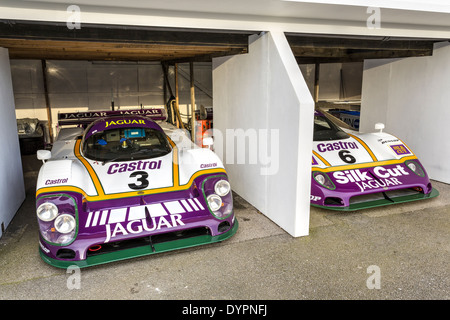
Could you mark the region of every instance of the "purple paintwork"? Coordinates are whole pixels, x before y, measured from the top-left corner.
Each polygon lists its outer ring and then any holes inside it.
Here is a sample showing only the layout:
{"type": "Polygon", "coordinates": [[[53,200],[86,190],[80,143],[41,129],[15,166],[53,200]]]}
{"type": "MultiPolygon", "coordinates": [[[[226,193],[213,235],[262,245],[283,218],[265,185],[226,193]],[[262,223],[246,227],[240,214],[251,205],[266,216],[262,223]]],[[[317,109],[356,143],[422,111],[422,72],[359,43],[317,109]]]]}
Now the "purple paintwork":
{"type": "MultiPolygon", "coordinates": [[[[156,188],[151,191],[160,193],[150,194],[143,189],[129,197],[129,192],[107,194],[108,201],[104,199],[90,201],[83,196],[83,191],[77,186],[67,185],[67,192],[64,186],[58,184],[59,192],[49,187],[49,191],[41,190],[36,200],[36,209],[45,202],[51,202],[57,206],[59,215],[68,214],[76,219],[76,229],[66,236],[58,232],[53,225],[56,220],[48,222],[39,220],[41,252],[51,260],[80,261],[85,260],[90,252],[95,251],[103,245],[114,246],[124,240],[142,239],[163,234],[171,234],[176,238],[182,231],[202,229],[209,236],[219,238],[233,230],[233,235],[237,225],[233,212],[233,203],[231,191],[226,195],[221,197],[223,204],[221,208],[215,212],[210,211],[206,199],[209,194],[213,192],[215,183],[221,179],[229,180],[223,169],[201,169],[201,162],[198,166],[202,171],[193,172],[196,176],[191,185],[186,185],[163,192],[156,188]],[[60,255],[65,250],[70,253],[70,257],[60,255]]],[[[59,118],[66,124],[76,122],[84,125],[91,121],[84,133],[83,142],[95,133],[120,128],[149,128],[163,132],[162,128],[151,119],[160,115],[152,111],[148,112],[143,116],[141,112],[133,113],[128,111],[124,114],[115,111],[112,118],[91,119],[112,114],[110,112],[63,114],[59,118]]],[[[119,165],[125,164],[128,172],[141,172],[146,170],[151,180],[151,170],[162,170],[162,160],[154,158],[150,160],[124,161],[110,164],[106,176],[98,177],[100,184],[105,183],[103,178],[108,178],[109,183],[117,183],[120,174],[114,175],[119,165]],[[141,168],[139,163],[148,165],[141,168]]],[[[84,162],[83,166],[89,171],[88,165],[84,162]]],[[[77,155],[78,159],[82,160],[83,155],[77,155]]],[[[171,176],[175,179],[175,173],[171,172],[171,176]]],[[[204,148],[204,152],[212,152],[204,148]]],[[[181,163],[177,169],[181,171],[181,163]]],[[[193,234],[188,232],[188,238],[193,234]]],[[[99,173],[94,171],[93,176],[99,173]]]]}
{"type": "MultiPolygon", "coordinates": [[[[325,199],[329,197],[340,198],[343,202],[340,206],[346,207],[350,205],[350,198],[357,196],[366,195],[388,191],[399,190],[413,188],[425,194],[431,193],[432,187],[428,177],[425,172],[423,178],[411,171],[404,163],[340,171],[334,171],[326,173],[335,186],[333,190],[328,189],[318,184],[312,176],[311,203],[316,205],[325,206],[325,199]]],[[[421,165],[418,160],[413,161],[421,165]]]]}
{"type": "Polygon", "coordinates": [[[311,192],[310,199],[312,205],[325,207],[337,210],[355,210],[389,204],[430,198],[439,195],[438,191],[432,188],[430,181],[425,170],[411,150],[399,139],[389,134],[381,132],[361,134],[340,129],[333,116],[325,114],[316,110],[314,116],[314,137],[312,163],[311,192]]]}
{"type": "Polygon", "coordinates": [[[105,111],[92,111],[82,112],[60,113],[58,115],[58,125],[71,125],[86,124],[91,123],[94,119],[99,118],[109,118],[119,116],[142,116],[150,118],[154,120],[166,120],[165,110],[158,108],[152,108],[148,109],[139,109],[127,110],[105,111]]]}
{"type": "MultiPolygon", "coordinates": [[[[91,202],[83,201],[83,197],[79,193],[69,192],[64,193],[76,200],[78,210],[77,219],[78,230],[75,240],[63,248],[74,250],[76,254],[75,258],[70,260],[85,260],[89,248],[109,242],[137,238],[200,227],[209,227],[212,237],[223,233],[218,230],[219,224],[226,220],[233,226],[234,218],[233,213],[224,219],[218,219],[211,214],[201,191],[203,180],[218,174],[208,174],[195,179],[191,189],[173,192],[103,201],[91,202]],[[130,216],[131,208],[153,204],[160,204],[162,203],[167,215],[158,217],[148,217],[141,219],[134,219],[130,216]],[[126,212],[124,221],[109,223],[103,223],[109,220],[101,221],[103,215],[111,219],[111,210],[117,210],[122,209],[126,212]],[[184,200],[181,204],[186,212],[175,215],[170,213],[163,203],[184,200]],[[196,204],[198,200],[202,206],[203,210],[197,205],[198,211],[192,206],[196,204]],[[193,203],[187,199],[196,199],[193,203]]],[[[46,200],[50,200],[59,206],[67,202],[67,198],[59,195],[43,194],[37,200],[37,207],[46,200]]],[[[60,245],[53,245],[43,240],[41,235],[41,247],[50,258],[57,259],[56,254],[61,247],[60,245]]],[[[74,211],[74,209],[67,206],[64,210],[74,211]]],[[[226,179],[225,174],[219,175],[226,179]]]]}

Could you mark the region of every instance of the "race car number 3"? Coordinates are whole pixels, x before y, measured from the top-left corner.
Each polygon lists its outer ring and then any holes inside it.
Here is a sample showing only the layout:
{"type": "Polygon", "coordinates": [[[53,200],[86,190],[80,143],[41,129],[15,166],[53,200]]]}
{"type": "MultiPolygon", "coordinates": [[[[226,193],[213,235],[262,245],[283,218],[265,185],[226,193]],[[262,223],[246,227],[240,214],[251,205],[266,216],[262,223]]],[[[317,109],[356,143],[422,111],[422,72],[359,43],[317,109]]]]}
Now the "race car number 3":
{"type": "Polygon", "coordinates": [[[131,173],[129,177],[135,180],[136,183],[132,183],[128,184],[129,188],[133,189],[134,190],[138,190],[146,188],[149,184],[148,177],[148,173],[144,171],[136,171],[132,173],[131,173]]]}

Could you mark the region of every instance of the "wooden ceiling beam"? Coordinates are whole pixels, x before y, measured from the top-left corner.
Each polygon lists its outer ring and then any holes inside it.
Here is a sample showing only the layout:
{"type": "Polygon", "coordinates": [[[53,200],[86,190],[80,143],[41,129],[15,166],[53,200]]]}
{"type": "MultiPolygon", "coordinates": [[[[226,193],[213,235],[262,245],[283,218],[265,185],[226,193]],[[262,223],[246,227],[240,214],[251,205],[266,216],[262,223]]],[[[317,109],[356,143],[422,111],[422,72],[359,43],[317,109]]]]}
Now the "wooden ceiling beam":
{"type": "Polygon", "coordinates": [[[195,44],[187,45],[163,44],[150,44],[118,43],[93,42],[77,41],[56,41],[48,40],[10,39],[0,38],[0,44],[5,47],[12,48],[20,48],[20,47],[33,49],[36,48],[47,48],[52,49],[67,48],[71,48],[75,50],[97,49],[120,50],[131,50],[129,49],[137,50],[141,49],[146,50],[193,50],[206,51],[213,50],[220,51],[225,49],[227,50],[231,48],[246,48],[242,46],[232,45],[225,47],[212,45],[208,46],[204,45],[193,45],[195,44]]]}
{"type": "Polygon", "coordinates": [[[287,37],[289,43],[292,48],[313,48],[336,49],[350,49],[373,50],[421,50],[432,49],[434,43],[438,40],[429,39],[425,40],[421,39],[400,39],[385,37],[381,38],[377,37],[370,38],[366,37],[358,39],[359,38],[332,37],[318,36],[314,37],[288,34],[287,37]]]}
{"type": "Polygon", "coordinates": [[[313,63],[359,62],[368,59],[402,58],[406,57],[429,56],[433,54],[433,46],[437,39],[392,38],[385,37],[353,36],[340,36],[336,35],[322,36],[318,36],[295,34],[287,34],[287,38],[298,63],[304,64],[313,63]]]}
{"type": "Polygon", "coordinates": [[[18,21],[0,20],[0,38],[28,39],[41,40],[85,41],[92,42],[135,43],[155,44],[159,45],[164,44],[189,45],[230,47],[231,46],[248,46],[248,36],[256,32],[243,32],[227,30],[203,30],[183,28],[184,29],[174,29],[138,26],[107,25],[95,24],[83,24],[81,29],[68,29],[66,23],[59,23],[32,21],[18,21]]]}
{"type": "Polygon", "coordinates": [[[185,61],[209,61],[214,57],[248,52],[248,36],[256,32],[246,32],[219,30],[172,29],[164,28],[138,27],[114,25],[105,25],[83,24],[81,29],[68,29],[65,23],[10,21],[0,20],[0,47],[8,48],[12,59],[97,60],[156,61],[160,60],[185,61]]]}
{"type": "Polygon", "coordinates": [[[323,60],[327,60],[335,62],[340,59],[343,61],[361,61],[365,59],[374,59],[397,58],[409,57],[426,56],[432,55],[433,49],[400,50],[360,50],[338,49],[330,49],[318,48],[314,49],[310,48],[293,48],[293,52],[295,57],[300,60],[310,60],[314,61],[323,60]]]}
{"type": "Polygon", "coordinates": [[[431,56],[433,52],[430,50],[404,50],[400,51],[390,50],[375,50],[371,51],[366,51],[350,52],[346,54],[342,53],[338,55],[315,55],[304,56],[298,55],[296,58],[298,64],[304,64],[327,63],[340,63],[357,62],[361,62],[368,59],[378,59],[401,58],[412,57],[431,56]]]}

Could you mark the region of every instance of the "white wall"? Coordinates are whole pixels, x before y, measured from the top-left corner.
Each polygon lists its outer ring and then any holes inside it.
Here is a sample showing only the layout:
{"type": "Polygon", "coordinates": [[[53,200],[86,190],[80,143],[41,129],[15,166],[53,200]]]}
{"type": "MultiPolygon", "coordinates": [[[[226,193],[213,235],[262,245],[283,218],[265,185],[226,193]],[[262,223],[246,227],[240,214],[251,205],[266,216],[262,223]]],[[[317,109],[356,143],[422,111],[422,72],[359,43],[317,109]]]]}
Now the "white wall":
{"type": "Polygon", "coordinates": [[[432,56],[391,60],[371,61],[366,61],[364,66],[360,131],[365,132],[373,131],[375,122],[383,122],[386,126],[385,131],[397,136],[410,146],[423,164],[431,178],[446,183],[450,183],[450,143],[448,142],[450,113],[449,103],[450,99],[450,43],[436,43],[432,56]]]}
{"type": "MultiPolygon", "coordinates": [[[[25,191],[21,160],[15,113],[14,99],[8,50],[0,47],[0,109],[1,113],[0,122],[0,135],[1,139],[0,156],[0,201],[1,205],[0,216],[0,223],[6,229],[25,198],[25,191]]],[[[0,238],[3,232],[0,228],[0,238]]]]}
{"type": "Polygon", "coordinates": [[[314,103],[283,32],[271,32],[252,39],[248,54],[224,58],[213,59],[214,128],[220,131],[225,139],[223,150],[216,150],[222,157],[234,190],[272,220],[293,236],[307,236],[309,231],[311,157],[312,139],[312,124],[314,103]],[[245,161],[239,158],[239,152],[244,152],[238,145],[238,139],[227,135],[227,129],[243,129],[248,135],[245,150],[245,161]],[[256,134],[258,140],[255,145],[255,138],[252,133],[256,134]],[[267,150],[262,149],[267,141],[267,150]],[[235,153],[232,158],[229,153],[235,153]]]}

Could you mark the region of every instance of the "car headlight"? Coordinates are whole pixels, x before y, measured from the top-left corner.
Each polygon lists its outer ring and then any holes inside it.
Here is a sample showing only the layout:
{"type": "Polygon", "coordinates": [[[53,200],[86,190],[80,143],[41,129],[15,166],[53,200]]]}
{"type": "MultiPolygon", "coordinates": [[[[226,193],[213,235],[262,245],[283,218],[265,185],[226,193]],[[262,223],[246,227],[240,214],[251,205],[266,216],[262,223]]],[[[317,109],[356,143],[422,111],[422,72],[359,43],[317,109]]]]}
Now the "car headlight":
{"type": "Polygon", "coordinates": [[[55,195],[46,196],[37,199],[37,215],[40,234],[45,241],[53,245],[67,245],[74,241],[77,235],[78,213],[78,209],[76,199],[71,196],[64,194],[57,194],[55,195]]]}
{"type": "Polygon", "coordinates": [[[58,214],[58,209],[56,205],[50,202],[45,202],[40,205],[37,210],[37,215],[39,219],[45,222],[48,222],[54,220],[58,214]]]}
{"type": "Polygon", "coordinates": [[[65,234],[72,232],[75,228],[76,227],[76,223],[75,219],[72,215],[68,214],[62,214],[57,217],[54,224],[55,229],[59,232],[65,234]]]}
{"type": "Polygon", "coordinates": [[[325,177],[321,174],[317,174],[315,177],[316,181],[323,185],[324,185],[325,181],[325,177]]]}
{"type": "Polygon", "coordinates": [[[214,189],[216,194],[222,197],[227,195],[230,192],[231,188],[231,187],[228,181],[226,180],[219,180],[219,181],[215,183],[215,185],[214,189]]]}
{"type": "Polygon", "coordinates": [[[229,183],[225,174],[219,174],[217,175],[209,176],[203,180],[201,187],[204,199],[211,214],[216,218],[222,220],[229,218],[233,213],[233,199],[231,187],[229,183]]]}
{"type": "Polygon", "coordinates": [[[214,212],[218,211],[221,207],[222,205],[222,201],[221,197],[216,194],[212,194],[207,197],[208,207],[214,212]]]}
{"type": "Polygon", "coordinates": [[[422,168],[419,163],[417,163],[414,161],[407,161],[405,163],[410,170],[416,174],[421,177],[423,177],[425,176],[425,172],[422,168]]]}
{"type": "Polygon", "coordinates": [[[324,187],[331,190],[334,190],[336,187],[329,177],[326,173],[318,172],[314,172],[313,175],[314,180],[324,187]]]}
{"type": "Polygon", "coordinates": [[[416,165],[412,162],[411,162],[407,164],[410,169],[415,172],[417,169],[416,165]]]}

